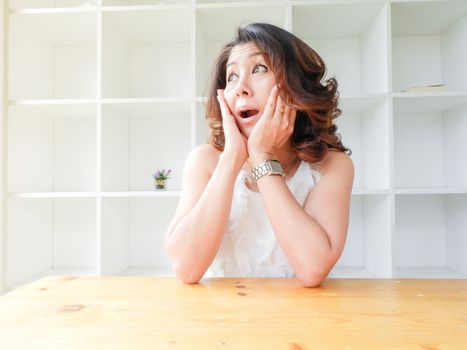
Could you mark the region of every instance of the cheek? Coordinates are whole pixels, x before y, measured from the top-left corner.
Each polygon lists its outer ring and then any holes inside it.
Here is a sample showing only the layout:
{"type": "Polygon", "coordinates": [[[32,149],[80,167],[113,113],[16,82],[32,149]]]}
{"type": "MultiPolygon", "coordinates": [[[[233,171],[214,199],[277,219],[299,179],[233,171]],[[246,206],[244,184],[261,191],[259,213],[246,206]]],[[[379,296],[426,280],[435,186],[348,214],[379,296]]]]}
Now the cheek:
{"type": "Polygon", "coordinates": [[[262,85],[260,89],[258,89],[261,93],[260,97],[262,102],[265,104],[269,98],[270,94],[272,90],[275,85],[275,81],[269,79],[266,81],[262,82],[262,85]]]}
{"type": "Polygon", "coordinates": [[[263,89],[260,97],[261,103],[263,107],[264,108],[265,108],[270,96],[270,91],[271,93],[272,88],[266,87],[268,88],[263,89]]]}

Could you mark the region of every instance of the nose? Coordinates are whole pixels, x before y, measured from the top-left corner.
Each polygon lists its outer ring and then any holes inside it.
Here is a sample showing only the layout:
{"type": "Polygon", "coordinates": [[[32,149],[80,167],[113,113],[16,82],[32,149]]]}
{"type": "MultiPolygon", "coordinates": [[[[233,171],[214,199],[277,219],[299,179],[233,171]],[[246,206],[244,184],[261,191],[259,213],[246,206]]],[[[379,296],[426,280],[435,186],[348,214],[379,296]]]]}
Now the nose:
{"type": "Polygon", "coordinates": [[[236,96],[240,97],[243,96],[251,96],[252,94],[252,90],[251,90],[246,77],[239,78],[237,86],[235,88],[235,92],[236,96]]]}

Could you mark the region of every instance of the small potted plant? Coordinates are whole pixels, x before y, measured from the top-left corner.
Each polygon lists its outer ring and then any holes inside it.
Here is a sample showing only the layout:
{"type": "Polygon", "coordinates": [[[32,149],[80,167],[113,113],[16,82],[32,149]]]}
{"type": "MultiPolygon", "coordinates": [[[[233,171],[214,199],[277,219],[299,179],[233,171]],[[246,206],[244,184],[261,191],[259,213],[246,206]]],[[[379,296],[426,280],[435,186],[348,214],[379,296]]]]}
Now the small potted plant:
{"type": "Polygon", "coordinates": [[[172,171],[171,169],[160,169],[156,171],[156,172],[153,176],[155,182],[155,186],[156,190],[166,190],[167,188],[166,180],[171,177],[170,176],[172,171]]]}

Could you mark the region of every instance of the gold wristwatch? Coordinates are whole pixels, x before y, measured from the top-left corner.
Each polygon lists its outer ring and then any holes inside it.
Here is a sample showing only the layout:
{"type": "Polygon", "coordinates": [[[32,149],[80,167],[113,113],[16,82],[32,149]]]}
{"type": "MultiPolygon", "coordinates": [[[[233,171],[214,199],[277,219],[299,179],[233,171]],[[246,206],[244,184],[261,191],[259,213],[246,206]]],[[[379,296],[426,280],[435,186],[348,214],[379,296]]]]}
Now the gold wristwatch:
{"type": "Polygon", "coordinates": [[[255,166],[252,170],[252,176],[254,181],[256,182],[262,177],[266,175],[279,175],[283,177],[285,176],[285,174],[283,170],[279,161],[277,160],[266,160],[255,166]]]}

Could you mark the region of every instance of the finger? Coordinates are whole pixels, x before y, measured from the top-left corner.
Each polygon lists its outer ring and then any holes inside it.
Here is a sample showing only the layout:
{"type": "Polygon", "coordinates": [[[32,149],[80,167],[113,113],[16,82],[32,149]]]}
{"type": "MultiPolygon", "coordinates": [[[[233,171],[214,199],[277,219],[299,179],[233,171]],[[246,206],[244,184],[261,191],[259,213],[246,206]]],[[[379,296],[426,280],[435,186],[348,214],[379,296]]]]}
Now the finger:
{"type": "Polygon", "coordinates": [[[294,127],[297,116],[298,112],[297,114],[297,109],[295,108],[291,108],[291,114],[290,118],[292,126],[294,127]]]}
{"type": "Polygon", "coordinates": [[[293,131],[295,123],[297,113],[296,109],[290,106],[286,106],[285,109],[283,121],[284,125],[289,128],[293,131]]]}
{"type": "Polygon", "coordinates": [[[288,121],[293,122],[295,121],[296,115],[296,109],[289,105],[288,104],[285,108],[284,116],[288,121]]]}
{"type": "Polygon", "coordinates": [[[222,118],[222,125],[225,131],[228,130],[233,130],[234,126],[240,131],[240,127],[238,122],[234,116],[232,114],[223,94],[224,90],[220,89],[219,88],[217,97],[220,105],[222,118]]]}
{"type": "Polygon", "coordinates": [[[269,96],[268,101],[267,101],[265,110],[264,110],[262,118],[265,118],[272,119],[276,107],[276,103],[278,94],[278,87],[276,84],[272,89],[269,96]]]}
{"type": "Polygon", "coordinates": [[[285,115],[285,107],[283,102],[279,95],[278,96],[274,113],[274,118],[277,118],[280,122],[285,115]]]}
{"type": "Polygon", "coordinates": [[[216,91],[218,92],[218,95],[217,95],[221,110],[222,115],[223,119],[225,116],[230,116],[231,114],[227,104],[223,95],[223,90],[220,89],[216,91]]]}
{"type": "Polygon", "coordinates": [[[241,135],[243,139],[243,140],[245,143],[246,145],[248,143],[248,139],[242,132],[241,135]]]}
{"type": "MultiPolygon", "coordinates": [[[[290,125],[290,111],[291,113],[290,107],[286,106],[284,106],[284,111],[282,115],[277,117],[279,121],[281,126],[283,129],[287,129],[290,125]]],[[[278,109],[276,106],[276,110],[278,109]]]]}
{"type": "Polygon", "coordinates": [[[291,112],[291,108],[287,105],[288,106],[285,106],[282,120],[284,121],[282,122],[288,126],[290,124],[291,112]]]}
{"type": "Polygon", "coordinates": [[[226,101],[223,95],[223,91],[221,89],[217,97],[218,99],[221,110],[222,121],[222,125],[224,129],[229,129],[233,122],[238,127],[237,123],[235,119],[231,113],[226,101]]]}

